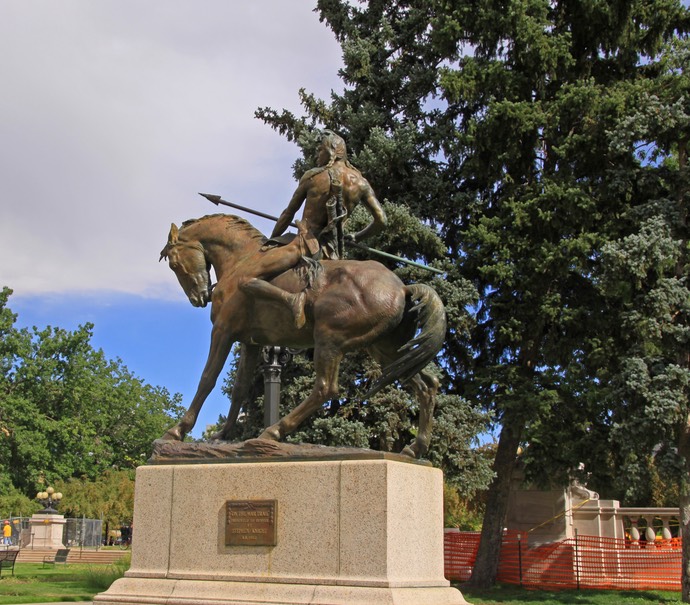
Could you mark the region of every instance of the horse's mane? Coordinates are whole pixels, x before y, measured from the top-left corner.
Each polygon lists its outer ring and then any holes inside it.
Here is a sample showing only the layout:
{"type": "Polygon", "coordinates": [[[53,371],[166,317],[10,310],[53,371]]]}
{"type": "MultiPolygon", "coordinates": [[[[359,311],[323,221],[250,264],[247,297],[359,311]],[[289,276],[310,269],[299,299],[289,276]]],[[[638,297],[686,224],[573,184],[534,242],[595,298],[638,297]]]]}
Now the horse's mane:
{"type": "Polygon", "coordinates": [[[228,229],[246,232],[251,238],[261,242],[265,241],[265,236],[250,223],[246,219],[233,215],[218,213],[216,214],[206,215],[196,219],[190,219],[183,222],[180,229],[182,230],[200,222],[215,220],[225,220],[228,229]]]}

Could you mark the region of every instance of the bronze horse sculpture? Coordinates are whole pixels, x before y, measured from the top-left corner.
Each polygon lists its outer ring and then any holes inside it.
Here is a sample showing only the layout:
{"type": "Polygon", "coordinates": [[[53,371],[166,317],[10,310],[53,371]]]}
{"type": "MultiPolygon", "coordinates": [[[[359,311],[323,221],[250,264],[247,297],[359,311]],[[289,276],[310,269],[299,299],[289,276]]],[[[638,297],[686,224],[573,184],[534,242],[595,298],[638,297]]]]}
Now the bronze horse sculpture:
{"type": "Polygon", "coordinates": [[[166,258],[193,306],[205,307],[210,301],[212,328],[210,350],[196,393],[189,408],[178,423],[166,432],[162,439],[181,440],[193,428],[202,405],[213,388],[235,341],[242,344],[230,409],[226,422],[214,439],[226,439],[231,435],[240,410],[247,402],[249,386],[263,346],[274,345],[314,349],[315,382],[310,395],[292,411],[262,433],[259,438],[279,441],[292,432],[327,400],[337,396],[339,366],[344,353],[364,348],[383,366],[382,374],[369,389],[368,396],[397,380],[411,387],[419,404],[419,424],[416,439],[401,452],[414,458],[426,454],[431,434],[432,418],[439,382],[425,368],[441,348],[446,332],[445,310],[436,292],[425,284],[406,285],[392,272],[376,261],[326,260],[318,264],[316,274],[306,275],[299,262],[305,251],[303,228],[293,242],[281,248],[265,249],[266,238],[247,221],[236,216],[216,214],[184,222],[179,230],[173,223],[160,259],[166,258]],[[271,267],[285,267],[286,254],[299,266],[272,277],[272,283],[289,292],[300,292],[311,279],[306,298],[306,325],[297,329],[289,309],[277,302],[254,298],[241,289],[240,285],[260,272],[270,273],[271,267]],[[216,272],[217,286],[211,287],[210,267],[216,272]]]}

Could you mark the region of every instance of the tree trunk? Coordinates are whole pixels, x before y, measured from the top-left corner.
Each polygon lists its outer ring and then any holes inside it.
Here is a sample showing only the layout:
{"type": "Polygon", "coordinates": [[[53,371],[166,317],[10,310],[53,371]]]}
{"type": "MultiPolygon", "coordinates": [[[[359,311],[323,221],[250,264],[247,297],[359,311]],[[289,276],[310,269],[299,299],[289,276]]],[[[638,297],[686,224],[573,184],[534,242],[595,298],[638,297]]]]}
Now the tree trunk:
{"type": "Polygon", "coordinates": [[[493,586],[496,580],[504,526],[512,478],[515,467],[517,450],[520,443],[524,423],[518,415],[506,413],[504,417],[493,467],[495,476],[488,490],[486,508],[477,555],[471,577],[468,584],[480,588],[487,588],[493,586]]]}

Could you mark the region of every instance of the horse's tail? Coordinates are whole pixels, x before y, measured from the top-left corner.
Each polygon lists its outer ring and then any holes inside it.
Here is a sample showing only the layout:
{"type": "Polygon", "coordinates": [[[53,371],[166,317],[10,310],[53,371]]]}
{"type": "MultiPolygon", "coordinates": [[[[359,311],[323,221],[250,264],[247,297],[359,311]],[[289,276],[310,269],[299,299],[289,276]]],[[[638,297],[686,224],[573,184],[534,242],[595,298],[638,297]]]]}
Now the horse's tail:
{"type": "Polygon", "coordinates": [[[414,337],[399,349],[400,357],[383,369],[382,374],[363,397],[368,398],[386,386],[397,380],[403,382],[411,378],[432,361],[444,343],[447,325],[444,305],[435,290],[424,284],[413,284],[406,287],[409,304],[405,316],[416,314],[416,333],[414,337]]]}

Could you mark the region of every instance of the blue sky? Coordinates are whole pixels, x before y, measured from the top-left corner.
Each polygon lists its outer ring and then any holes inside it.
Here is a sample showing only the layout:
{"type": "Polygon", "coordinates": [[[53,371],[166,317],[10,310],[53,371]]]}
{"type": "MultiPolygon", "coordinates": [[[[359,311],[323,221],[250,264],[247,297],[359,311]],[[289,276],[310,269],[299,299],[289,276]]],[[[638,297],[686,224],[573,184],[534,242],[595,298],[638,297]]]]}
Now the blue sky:
{"type": "MultiPolygon", "coordinates": [[[[0,81],[4,82],[0,105],[0,283],[15,290],[8,306],[19,315],[19,326],[58,326],[69,329],[86,322],[95,323],[93,345],[111,358],[119,357],[130,370],[147,382],[183,394],[185,406],[190,402],[206,357],[210,331],[209,310],[191,307],[170,270],[157,260],[171,224],[218,211],[196,193],[202,190],[275,215],[286,205],[296,185],[291,170],[299,150],[253,117],[255,109],[265,106],[299,112],[298,91],[302,86],[323,99],[342,87],[336,73],[341,64],[340,48],[325,25],[320,23],[312,1],[256,0],[235,3],[224,0],[3,0],[0,4],[0,81]]],[[[219,385],[207,403],[193,434],[197,436],[228,407],[219,385]]],[[[267,221],[257,220],[253,224],[265,233],[272,228],[267,221]]]]}

